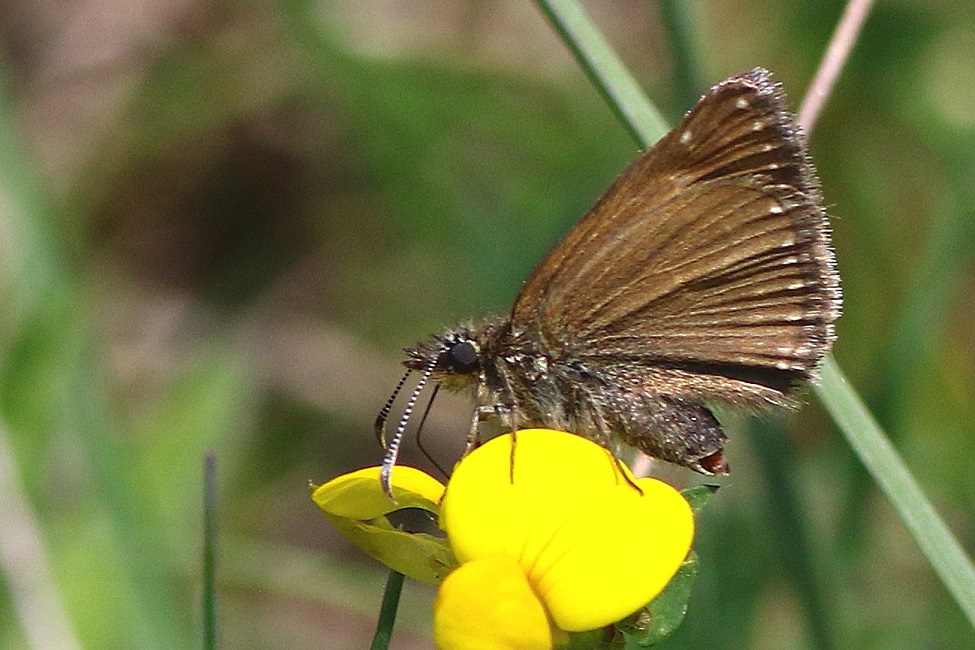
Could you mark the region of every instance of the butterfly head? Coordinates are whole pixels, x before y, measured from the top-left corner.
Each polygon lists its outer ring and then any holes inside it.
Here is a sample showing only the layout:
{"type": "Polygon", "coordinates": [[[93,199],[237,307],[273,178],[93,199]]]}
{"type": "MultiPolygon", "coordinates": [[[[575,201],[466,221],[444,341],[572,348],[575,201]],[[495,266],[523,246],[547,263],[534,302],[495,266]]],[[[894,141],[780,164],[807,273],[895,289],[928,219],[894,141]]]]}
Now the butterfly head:
{"type": "MultiPolygon", "coordinates": [[[[428,382],[436,383],[427,408],[432,404],[440,387],[456,390],[475,388],[483,379],[483,358],[485,342],[492,340],[493,332],[497,329],[493,320],[477,326],[464,325],[432,337],[427,341],[418,343],[416,347],[406,349],[407,358],[404,362],[407,371],[377,416],[374,426],[377,439],[386,451],[382,464],[381,482],[386,495],[392,500],[391,473],[398,457],[401,441],[418,399],[428,382]],[[419,371],[421,375],[404,407],[396,429],[389,438],[386,434],[386,423],[398,395],[413,371],[419,371]]],[[[419,426],[421,430],[426,417],[424,413],[419,426]]]]}
{"type": "Polygon", "coordinates": [[[431,379],[448,389],[457,390],[475,385],[480,379],[488,334],[487,328],[463,325],[459,327],[434,336],[430,340],[419,343],[414,347],[406,349],[407,357],[403,365],[412,370],[432,370],[431,379]]]}

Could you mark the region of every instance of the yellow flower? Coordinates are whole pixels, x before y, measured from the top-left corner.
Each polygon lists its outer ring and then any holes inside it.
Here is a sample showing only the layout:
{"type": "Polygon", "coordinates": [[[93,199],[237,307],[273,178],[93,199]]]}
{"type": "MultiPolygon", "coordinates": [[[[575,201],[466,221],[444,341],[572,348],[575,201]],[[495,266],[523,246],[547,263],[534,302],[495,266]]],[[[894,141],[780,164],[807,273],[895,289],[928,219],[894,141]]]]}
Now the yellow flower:
{"type": "MultiPolygon", "coordinates": [[[[687,501],[673,488],[655,479],[627,479],[613,457],[602,447],[575,435],[548,430],[524,430],[517,432],[512,456],[512,435],[497,437],[474,451],[458,465],[443,499],[440,522],[461,565],[457,575],[473,562],[516,563],[552,625],[551,638],[558,643],[561,631],[588,631],[616,622],[645,605],[664,588],[687,555],[693,535],[693,517],[687,501]]],[[[503,635],[513,624],[523,625],[527,616],[508,616],[502,607],[486,613],[483,608],[496,583],[507,596],[511,570],[500,571],[493,576],[483,568],[479,580],[465,578],[463,586],[448,586],[455,574],[445,581],[435,607],[435,635],[441,648],[522,647],[517,645],[484,645],[484,632],[494,630],[503,635]],[[473,623],[468,644],[459,633],[465,619],[473,623]]]]}
{"type": "Polygon", "coordinates": [[[347,474],[315,489],[312,497],[337,529],[366,552],[393,569],[423,582],[442,583],[434,607],[434,636],[440,649],[543,649],[566,644],[569,632],[595,630],[618,621],[647,604],[666,586],[688,554],[693,535],[693,516],[688,502],[673,488],[655,479],[635,479],[601,446],[578,436],[558,431],[534,429],[501,436],[479,447],[458,464],[446,490],[438,481],[413,468],[398,465],[391,475],[395,504],[381,490],[378,467],[347,474]],[[437,517],[448,540],[397,530],[386,517],[392,512],[406,507],[424,509],[437,517]]]}

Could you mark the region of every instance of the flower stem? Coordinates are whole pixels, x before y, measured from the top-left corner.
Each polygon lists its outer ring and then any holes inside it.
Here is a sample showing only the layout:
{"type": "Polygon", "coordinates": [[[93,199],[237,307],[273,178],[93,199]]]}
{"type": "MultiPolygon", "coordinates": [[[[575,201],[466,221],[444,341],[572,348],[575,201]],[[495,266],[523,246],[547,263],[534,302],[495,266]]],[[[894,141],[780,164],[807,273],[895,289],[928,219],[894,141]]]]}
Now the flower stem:
{"type": "Polygon", "coordinates": [[[404,581],[404,575],[394,571],[390,571],[386,584],[376,631],[371,646],[371,650],[388,650],[404,581]]]}

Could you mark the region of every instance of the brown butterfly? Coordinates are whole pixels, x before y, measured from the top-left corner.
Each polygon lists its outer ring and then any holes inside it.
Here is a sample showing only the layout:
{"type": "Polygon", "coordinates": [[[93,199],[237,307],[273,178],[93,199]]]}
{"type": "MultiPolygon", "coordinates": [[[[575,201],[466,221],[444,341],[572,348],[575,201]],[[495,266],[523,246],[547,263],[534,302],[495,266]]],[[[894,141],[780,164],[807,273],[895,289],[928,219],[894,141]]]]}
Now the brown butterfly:
{"type": "MultiPolygon", "coordinates": [[[[817,178],[800,131],[766,70],[756,69],[716,84],[668,135],[642,154],[619,178],[583,219],[549,252],[524,284],[509,316],[459,326],[407,350],[407,370],[422,373],[383,459],[383,480],[386,488],[406,425],[421,390],[429,380],[450,390],[471,391],[476,402],[467,451],[477,444],[477,424],[486,417],[498,417],[509,431],[530,426],[568,430],[611,448],[619,440],[649,455],[711,475],[729,472],[722,452],[726,437],[709,406],[729,405],[751,409],[790,405],[798,383],[816,378],[817,367],[834,342],[834,323],[841,313],[841,292],[817,178]]],[[[405,377],[376,420],[377,432],[385,444],[384,424],[405,377]]]]}

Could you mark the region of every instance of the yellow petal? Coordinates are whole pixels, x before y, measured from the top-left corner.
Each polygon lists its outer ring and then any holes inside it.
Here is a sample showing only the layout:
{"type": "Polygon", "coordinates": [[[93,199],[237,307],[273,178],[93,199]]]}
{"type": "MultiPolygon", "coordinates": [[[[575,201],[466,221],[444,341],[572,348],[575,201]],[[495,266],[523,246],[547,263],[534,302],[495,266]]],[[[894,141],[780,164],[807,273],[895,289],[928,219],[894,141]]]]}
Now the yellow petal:
{"type": "Polygon", "coordinates": [[[512,438],[510,434],[495,438],[475,450],[456,467],[441,507],[441,527],[447,532],[456,556],[461,561],[485,555],[504,554],[519,556],[529,533],[541,519],[549,520],[548,527],[558,526],[566,511],[567,505],[597,490],[625,483],[612,456],[598,445],[575,435],[551,430],[535,429],[518,431],[514,443],[514,462],[512,466],[512,438]]]}
{"type": "Polygon", "coordinates": [[[421,508],[437,514],[444,486],[434,478],[415,468],[407,466],[397,466],[391,474],[394,502],[387,497],[380,486],[380,467],[369,467],[340,476],[314,489],[312,498],[325,513],[347,518],[370,519],[407,507],[421,508]]]}
{"type": "Polygon", "coordinates": [[[451,573],[443,582],[434,605],[434,635],[437,648],[444,650],[547,650],[552,647],[552,630],[544,609],[527,580],[525,574],[514,559],[503,556],[492,556],[477,559],[462,565],[451,573]]]}
{"type": "Polygon", "coordinates": [[[383,493],[379,479],[379,467],[368,468],[344,475],[314,489],[312,498],[337,530],[359,548],[388,567],[418,581],[437,584],[457,564],[446,540],[419,533],[409,533],[394,527],[385,516],[390,513],[405,508],[421,508],[436,515],[444,487],[433,478],[414,468],[402,466],[396,468],[392,474],[395,503],[383,493]]]}
{"type": "Polygon", "coordinates": [[[457,466],[451,484],[459,479],[476,481],[488,487],[515,484],[536,487],[550,492],[584,491],[594,487],[621,483],[619,465],[608,451],[586,439],[570,433],[545,429],[527,429],[494,438],[476,449],[457,466]],[[514,465],[512,468],[512,444],[514,444],[514,465]]]}
{"type": "Polygon", "coordinates": [[[627,484],[606,489],[577,504],[577,509],[549,539],[547,545],[537,545],[540,551],[532,560],[529,571],[529,578],[557,626],[568,631],[590,630],[618,621],[652,600],[669,582],[688,553],[693,535],[693,516],[689,505],[675,489],[655,479],[640,479],[637,483],[643,495],[627,484]]]}

